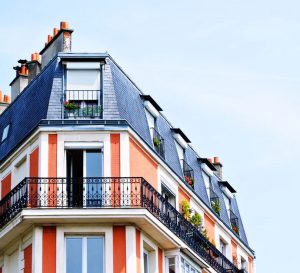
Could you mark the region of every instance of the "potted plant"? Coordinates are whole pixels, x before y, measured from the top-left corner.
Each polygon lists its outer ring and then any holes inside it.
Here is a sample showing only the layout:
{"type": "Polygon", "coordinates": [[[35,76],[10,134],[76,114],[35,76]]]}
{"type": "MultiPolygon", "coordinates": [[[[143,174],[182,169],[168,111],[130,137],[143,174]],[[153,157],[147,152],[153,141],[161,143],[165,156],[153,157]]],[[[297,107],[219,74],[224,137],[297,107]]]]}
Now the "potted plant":
{"type": "Polygon", "coordinates": [[[153,140],[154,146],[158,148],[160,148],[161,142],[160,138],[156,137],[154,137],[153,140]]]}
{"type": "Polygon", "coordinates": [[[195,213],[191,218],[191,223],[198,229],[199,229],[202,223],[202,218],[200,214],[199,213],[195,213]]]}
{"type": "Polygon", "coordinates": [[[189,176],[184,176],[186,182],[192,187],[194,187],[194,178],[193,178],[189,176]]]}
{"type": "Polygon", "coordinates": [[[64,106],[65,109],[70,110],[75,110],[80,109],[80,106],[77,104],[73,102],[65,101],[64,106]]]}
{"type": "Polygon", "coordinates": [[[217,214],[220,216],[220,213],[221,209],[219,200],[215,200],[211,201],[211,206],[212,208],[215,212],[217,214]]]}
{"type": "Polygon", "coordinates": [[[233,231],[237,234],[239,234],[239,227],[235,225],[232,225],[232,227],[233,231]]]}
{"type": "Polygon", "coordinates": [[[189,201],[183,200],[181,203],[182,210],[182,214],[185,219],[189,221],[190,220],[190,216],[191,212],[189,203],[187,202],[189,201]]]}
{"type": "MultiPolygon", "coordinates": [[[[206,240],[209,241],[210,241],[207,230],[203,227],[202,228],[201,233],[206,240]]],[[[205,242],[204,247],[204,249],[207,250],[209,249],[208,243],[207,245],[205,242]]]]}
{"type": "Polygon", "coordinates": [[[93,105],[92,106],[88,106],[83,108],[82,111],[82,116],[87,117],[99,117],[103,110],[101,106],[93,105]]]}

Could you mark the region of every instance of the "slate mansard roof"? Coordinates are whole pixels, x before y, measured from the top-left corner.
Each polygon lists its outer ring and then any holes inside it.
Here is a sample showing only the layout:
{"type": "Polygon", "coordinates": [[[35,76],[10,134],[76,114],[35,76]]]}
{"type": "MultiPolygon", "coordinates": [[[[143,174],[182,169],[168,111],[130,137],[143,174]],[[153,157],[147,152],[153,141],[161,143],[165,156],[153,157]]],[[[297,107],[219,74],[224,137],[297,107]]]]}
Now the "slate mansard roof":
{"type": "MultiPolygon", "coordinates": [[[[10,123],[10,129],[8,137],[0,146],[0,162],[3,162],[39,125],[44,120],[61,120],[63,116],[63,66],[60,60],[64,58],[75,60],[78,59],[105,59],[106,63],[103,70],[103,120],[125,120],[137,134],[152,148],[153,146],[147,120],[141,91],[108,54],[97,54],[59,53],[21,93],[3,113],[0,117],[0,136],[4,128],[10,123]]],[[[160,135],[164,138],[165,144],[165,163],[183,180],[181,167],[173,136],[172,127],[162,114],[157,117],[157,128],[160,135]]],[[[205,187],[201,166],[198,160],[199,156],[190,145],[186,150],[186,160],[193,169],[195,179],[194,192],[210,209],[210,202],[205,187]]],[[[220,220],[230,229],[231,225],[216,175],[211,177],[213,189],[220,198],[221,211],[220,220]]],[[[239,237],[246,247],[252,251],[249,246],[235,197],[232,199],[232,209],[239,219],[239,237]]]]}

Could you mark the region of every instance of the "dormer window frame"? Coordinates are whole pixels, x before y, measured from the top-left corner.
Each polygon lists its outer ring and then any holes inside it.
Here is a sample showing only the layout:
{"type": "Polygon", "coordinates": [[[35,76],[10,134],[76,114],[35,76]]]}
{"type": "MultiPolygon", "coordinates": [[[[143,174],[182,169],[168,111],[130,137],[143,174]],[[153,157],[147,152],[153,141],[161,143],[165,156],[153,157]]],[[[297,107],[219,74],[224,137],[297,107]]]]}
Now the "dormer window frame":
{"type": "MultiPolygon", "coordinates": [[[[103,76],[102,67],[104,64],[104,62],[99,60],[71,60],[61,62],[64,66],[64,93],[63,118],[85,118],[98,118],[103,119],[103,76]],[[76,83],[71,84],[69,80],[72,73],[82,72],[82,75],[86,75],[88,81],[88,71],[91,71],[91,73],[95,73],[94,82],[90,81],[87,82],[86,88],[84,88],[84,79],[83,82],[83,86],[78,85],[76,88],[76,83]],[[68,109],[73,108],[65,105],[70,102],[74,105],[75,109],[68,109]]],[[[74,79],[78,80],[78,77],[74,77],[74,79]]]]}

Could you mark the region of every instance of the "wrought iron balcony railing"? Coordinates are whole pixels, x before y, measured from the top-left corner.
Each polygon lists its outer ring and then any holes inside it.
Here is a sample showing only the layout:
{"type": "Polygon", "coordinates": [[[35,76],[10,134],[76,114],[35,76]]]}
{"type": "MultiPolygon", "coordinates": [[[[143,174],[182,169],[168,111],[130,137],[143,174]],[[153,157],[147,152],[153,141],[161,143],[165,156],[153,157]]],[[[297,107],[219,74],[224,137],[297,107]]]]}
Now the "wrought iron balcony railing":
{"type": "Polygon", "coordinates": [[[212,267],[219,273],[242,273],[242,272],[205,238],[200,231],[187,220],[159,193],[146,181],[142,178],[136,178],[131,178],[30,178],[26,178],[20,183],[7,195],[0,202],[0,227],[2,227],[15,217],[22,209],[39,208],[59,209],[62,208],[81,208],[85,209],[92,208],[128,208],[132,207],[139,208],[145,208],[155,217],[190,247],[212,267]]]}
{"type": "Polygon", "coordinates": [[[165,158],[165,153],[164,140],[160,134],[154,129],[156,128],[151,128],[153,140],[153,144],[156,152],[163,158],[165,158]]]}
{"type": "Polygon", "coordinates": [[[194,188],[194,171],[186,161],[182,159],[181,162],[182,160],[182,168],[185,181],[193,188],[194,188]]]}
{"type": "Polygon", "coordinates": [[[71,118],[75,119],[80,118],[101,118],[102,116],[103,109],[100,102],[101,100],[101,90],[65,90],[64,110],[64,114],[65,118],[71,118]]]}
{"type": "Polygon", "coordinates": [[[239,220],[238,218],[231,209],[229,210],[230,218],[231,226],[233,231],[238,235],[239,235],[239,220]]]}
{"type": "Polygon", "coordinates": [[[220,206],[220,201],[218,195],[214,192],[212,188],[210,186],[210,203],[212,208],[215,212],[217,214],[220,216],[221,207],[220,206]]]}

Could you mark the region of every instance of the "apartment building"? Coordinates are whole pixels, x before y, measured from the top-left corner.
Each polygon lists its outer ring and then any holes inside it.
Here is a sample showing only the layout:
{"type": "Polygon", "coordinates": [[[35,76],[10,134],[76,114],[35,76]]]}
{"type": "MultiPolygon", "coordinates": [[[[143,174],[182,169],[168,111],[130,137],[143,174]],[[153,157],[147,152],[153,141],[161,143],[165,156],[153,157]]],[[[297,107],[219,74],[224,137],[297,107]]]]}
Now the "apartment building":
{"type": "Polygon", "coordinates": [[[248,242],[236,200],[236,192],[232,185],[222,177],[222,165],[218,157],[208,158],[199,155],[191,145],[191,141],[180,128],[173,127],[162,113],[163,109],[149,94],[144,94],[119,66],[108,53],[72,53],[72,30],[67,22],[61,22],[59,29],[55,28],[40,53],[33,53],[29,62],[23,58],[15,68],[17,77],[11,82],[12,101],[0,116],[0,189],[1,193],[0,208],[0,273],[203,273],[214,272],[255,273],[255,255],[248,242]]]}

